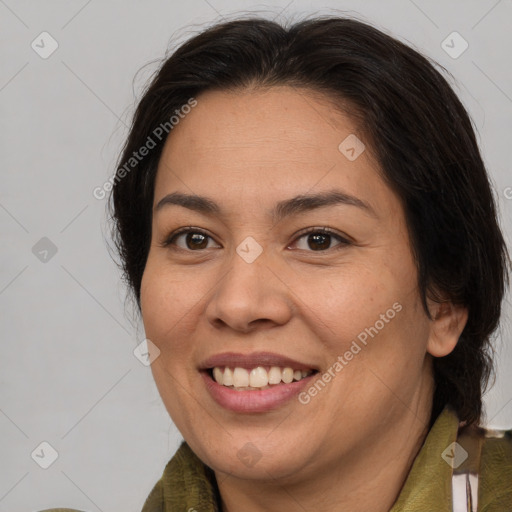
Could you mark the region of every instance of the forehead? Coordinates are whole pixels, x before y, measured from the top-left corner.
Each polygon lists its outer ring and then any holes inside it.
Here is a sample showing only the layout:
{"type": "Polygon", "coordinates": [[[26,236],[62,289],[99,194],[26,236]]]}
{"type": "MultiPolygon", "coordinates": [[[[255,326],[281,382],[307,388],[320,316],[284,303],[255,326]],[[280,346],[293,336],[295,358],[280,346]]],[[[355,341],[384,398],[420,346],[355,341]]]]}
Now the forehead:
{"type": "Polygon", "coordinates": [[[167,141],[166,149],[172,152],[181,149],[177,146],[187,145],[187,149],[195,148],[197,158],[207,153],[210,159],[213,152],[221,157],[224,152],[249,150],[254,146],[258,146],[258,152],[263,157],[268,154],[273,155],[277,152],[294,150],[299,156],[330,147],[336,157],[341,136],[356,132],[354,123],[349,116],[335,110],[332,102],[326,97],[308,90],[285,86],[242,91],[208,91],[197,97],[197,106],[174,128],[167,141]]]}
{"type": "Polygon", "coordinates": [[[341,187],[348,193],[372,198],[370,202],[389,202],[389,191],[379,175],[377,163],[353,119],[334,108],[332,100],[312,91],[285,86],[249,91],[209,91],[198,96],[196,105],[173,129],[167,139],[157,173],[155,201],[163,194],[177,190],[212,196],[213,191],[222,194],[240,195],[250,191],[252,198],[268,197],[275,192],[282,198],[284,191],[289,195],[300,194],[312,189],[319,191],[326,188],[341,187]],[[356,141],[358,152],[365,148],[356,159],[348,158],[345,150],[356,141]]]}

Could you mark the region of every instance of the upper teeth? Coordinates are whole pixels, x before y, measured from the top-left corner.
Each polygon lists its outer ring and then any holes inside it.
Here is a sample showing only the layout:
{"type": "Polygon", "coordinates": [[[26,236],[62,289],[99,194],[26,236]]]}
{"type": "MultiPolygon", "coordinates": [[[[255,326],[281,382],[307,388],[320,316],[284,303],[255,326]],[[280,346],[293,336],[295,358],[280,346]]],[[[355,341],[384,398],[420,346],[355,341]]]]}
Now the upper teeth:
{"type": "Polygon", "coordinates": [[[231,368],[225,367],[224,370],[220,367],[213,367],[213,377],[217,383],[226,386],[233,386],[238,389],[243,388],[263,388],[269,385],[275,385],[282,382],[286,383],[290,383],[294,380],[298,381],[312,373],[312,370],[294,370],[289,367],[282,368],[275,366],[270,367],[268,370],[264,367],[260,366],[250,370],[240,367],[231,368]]]}

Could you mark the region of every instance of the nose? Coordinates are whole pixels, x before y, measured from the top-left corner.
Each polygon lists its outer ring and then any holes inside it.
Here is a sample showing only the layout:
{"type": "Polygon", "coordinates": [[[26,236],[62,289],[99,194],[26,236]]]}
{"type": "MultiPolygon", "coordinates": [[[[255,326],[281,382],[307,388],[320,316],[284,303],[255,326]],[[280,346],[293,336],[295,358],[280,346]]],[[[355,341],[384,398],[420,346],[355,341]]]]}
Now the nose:
{"type": "Polygon", "coordinates": [[[206,315],[209,322],[216,328],[229,328],[238,332],[248,333],[258,328],[269,328],[287,323],[292,315],[292,295],[289,287],[279,275],[279,269],[271,266],[271,262],[264,251],[255,261],[248,263],[235,251],[229,263],[229,267],[217,284],[206,308],[206,315]]]}

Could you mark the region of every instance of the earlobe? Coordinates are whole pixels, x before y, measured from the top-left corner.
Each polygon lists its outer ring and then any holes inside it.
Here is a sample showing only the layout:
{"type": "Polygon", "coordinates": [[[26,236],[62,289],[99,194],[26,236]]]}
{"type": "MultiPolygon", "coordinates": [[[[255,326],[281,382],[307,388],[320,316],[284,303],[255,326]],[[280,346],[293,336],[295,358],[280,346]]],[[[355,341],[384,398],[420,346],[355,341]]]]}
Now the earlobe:
{"type": "Polygon", "coordinates": [[[427,346],[427,352],[436,357],[442,357],[447,355],[453,351],[467,322],[468,316],[468,311],[466,307],[447,302],[437,303],[431,308],[432,317],[431,326],[431,331],[427,346]]]}

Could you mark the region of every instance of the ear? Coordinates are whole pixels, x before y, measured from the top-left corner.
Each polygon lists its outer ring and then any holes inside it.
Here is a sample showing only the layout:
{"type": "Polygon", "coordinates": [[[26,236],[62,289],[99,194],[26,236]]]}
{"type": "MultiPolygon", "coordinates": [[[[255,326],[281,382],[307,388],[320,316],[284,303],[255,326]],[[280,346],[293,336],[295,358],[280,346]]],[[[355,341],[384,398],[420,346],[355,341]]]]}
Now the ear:
{"type": "Polygon", "coordinates": [[[468,316],[468,311],[466,307],[448,302],[434,303],[430,309],[432,317],[431,326],[431,330],[427,345],[427,352],[435,357],[442,357],[447,355],[453,351],[467,322],[468,316]]]}

